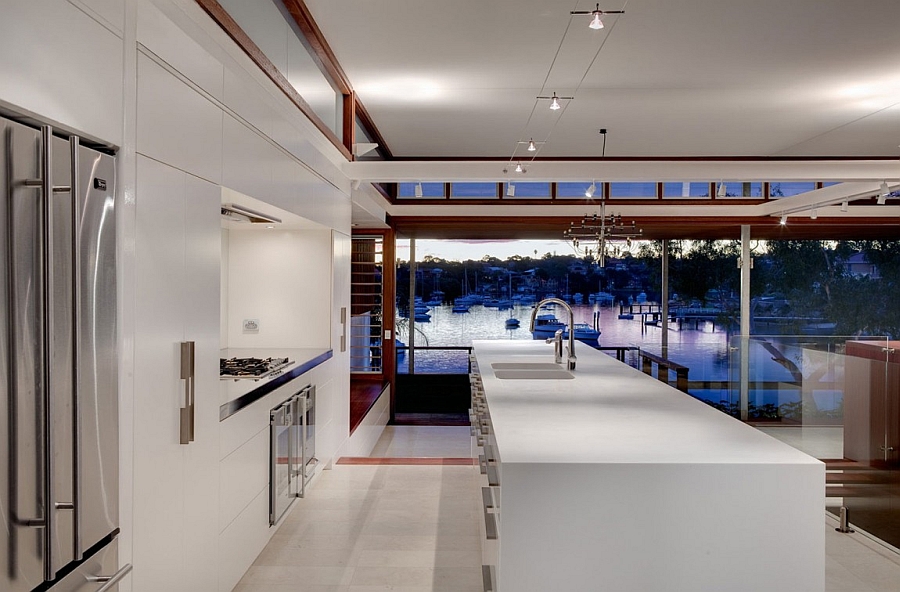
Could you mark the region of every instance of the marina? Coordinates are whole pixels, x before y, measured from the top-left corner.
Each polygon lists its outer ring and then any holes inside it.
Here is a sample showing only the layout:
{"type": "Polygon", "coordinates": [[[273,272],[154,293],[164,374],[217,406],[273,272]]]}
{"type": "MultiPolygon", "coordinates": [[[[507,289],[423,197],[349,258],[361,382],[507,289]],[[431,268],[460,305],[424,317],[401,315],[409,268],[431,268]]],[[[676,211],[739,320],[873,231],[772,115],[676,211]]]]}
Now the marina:
{"type": "MultiPolygon", "coordinates": [[[[657,304],[633,304],[635,315],[633,319],[621,319],[619,308],[595,305],[572,305],[576,324],[586,328],[595,327],[600,331],[596,346],[606,354],[656,377],[662,372],[665,380],[674,386],[729,413],[734,413],[739,395],[734,379],[739,363],[736,353],[739,338],[714,321],[697,318],[688,323],[679,318],[668,323],[668,351],[662,351],[662,326],[644,321],[657,304]]],[[[759,417],[785,415],[797,408],[815,409],[819,421],[825,422],[840,407],[843,396],[843,367],[841,354],[845,337],[758,335],[749,341],[750,366],[752,375],[751,408],[759,417]]],[[[415,323],[416,346],[429,348],[415,353],[415,374],[454,374],[467,372],[468,362],[465,348],[482,339],[521,341],[535,340],[527,324],[533,309],[530,305],[519,305],[508,311],[472,304],[466,314],[454,313],[451,305],[431,307],[429,323],[415,323]],[[510,316],[523,320],[518,327],[506,324],[510,316]]],[[[397,372],[409,373],[410,358],[401,347],[397,372]]],[[[561,308],[551,306],[540,311],[538,316],[561,317],[561,308]]],[[[543,334],[538,324],[538,340],[551,336],[560,325],[543,334]]],[[[404,344],[408,343],[408,327],[403,327],[398,337],[404,344]]],[[[579,340],[575,351],[591,346],[579,340]]]]}

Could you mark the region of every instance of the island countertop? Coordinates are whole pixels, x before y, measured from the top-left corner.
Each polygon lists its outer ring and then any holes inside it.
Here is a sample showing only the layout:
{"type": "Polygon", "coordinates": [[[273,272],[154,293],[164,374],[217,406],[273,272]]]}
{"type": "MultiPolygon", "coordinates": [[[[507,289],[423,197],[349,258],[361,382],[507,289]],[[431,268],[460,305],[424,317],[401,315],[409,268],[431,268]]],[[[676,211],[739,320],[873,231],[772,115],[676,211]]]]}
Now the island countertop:
{"type": "Polygon", "coordinates": [[[577,363],[573,379],[549,380],[497,379],[490,364],[496,362],[553,362],[553,346],[542,341],[475,341],[474,349],[484,384],[497,441],[498,451],[504,463],[530,462],[539,463],[774,463],[822,464],[815,459],[731,417],[712,407],[596,350],[576,346],[577,363]]]}
{"type": "Polygon", "coordinates": [[[824,464],[680,391],[589,347],[576,347],[577,363],[571,379],[499,379],[490,364],[498,362],[553,363],[553,347],[541,341],[474,341],[474,350],[487,408],[475,407],[480,428],[473,441],[481,458],[485,524],[482,561],[496,578],[496,590],[504,592],[543,592],[557,589],[585,591],[599,589],[644,592],[824,592],[824,464]]]}

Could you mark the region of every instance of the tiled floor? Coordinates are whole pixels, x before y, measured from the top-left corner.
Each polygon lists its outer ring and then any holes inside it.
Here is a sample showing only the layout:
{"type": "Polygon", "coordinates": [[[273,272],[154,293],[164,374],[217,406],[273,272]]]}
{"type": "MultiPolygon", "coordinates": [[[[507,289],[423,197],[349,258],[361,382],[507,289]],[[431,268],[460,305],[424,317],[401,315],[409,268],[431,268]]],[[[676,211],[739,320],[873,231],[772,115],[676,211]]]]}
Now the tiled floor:
{"type": "MultiPolygon", "coordinates": [[[[473,466],[412,465],[372,466],[338,464],[318,477],[305,499],[300,500],[234,592],[478,592],[482,591],[478,534],[480,498],[473,466]]],[[[843,534],[835,532],[836,521],[826,517],[826,592],[900,592],[900,556],[859,534],[843,534]]],[[[392,426],[376,446],[377,453],[397,457],[458,457],[469,455],[469,428],[392,426]]]]}
{"type": "Polygon", "coordinates": [[[479,498],[473,466],[377,466],[337,465],[319,477],[305,499],[298,501],[292,512],[236,588],[234,592],[370,592],[392,590],[407,592],[481,592],[481,557],[478,539],[479,498]]]}
{"type": "Polygon", "coordinates": [[[470,426],[395,426],[391,425],[386,427],[384,432],[374,448],[371,456],[376,457],[466,457],[471,456],[470,426]]]}

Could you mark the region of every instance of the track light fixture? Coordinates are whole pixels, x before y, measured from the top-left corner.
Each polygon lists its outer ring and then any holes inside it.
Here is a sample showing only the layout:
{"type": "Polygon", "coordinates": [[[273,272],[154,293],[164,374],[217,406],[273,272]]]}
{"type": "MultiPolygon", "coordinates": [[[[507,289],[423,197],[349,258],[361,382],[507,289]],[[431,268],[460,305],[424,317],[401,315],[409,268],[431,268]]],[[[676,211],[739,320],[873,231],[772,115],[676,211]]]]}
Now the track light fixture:
{"type": "Polygon", "coordinates": [[[532,152],[536,151],[536,147],[533,138],[529,140],[527,150],[531,152],[532,152]]]}
{"type": "Polygon", "coordinates": [[[592,198],[595,192],[596,188],[594,181],[593,180],[590,186],[589,186],[585,192],[585,197],[590,198],[592,198]]]}
{"type": "Polygon", "coordinates": [[[780,219],[780,225],[785,226],[787,223],[787,218],[788,218],[787,214],[783,214],[780,219]]]}
{"type": "Polygon", "coordinates": [[[528,171],[522,166],[521,162],[517,162],[517,164],[515,170],[516,173],[523,173],[523,174],[528,171]]]}
{"type": "Polygon", "coordinates": [[[877,196],[877,205],[885,205],[887,197],[891,196],[891,191],[886,181],[882,181],[879,192],[877,196]]]}
{"type": "Polygon", "coordinates": [[[817,209],[813,208],[810,213],[810,219],[814,220],[817,219],[817,209]]]}
{"type": "Polygon", "coordinates": [[[414,190],[414,194],[416,198],[422,198],[423,196],[423,188],[421,182],[418,182],[415,186],[414,190]]]}
{"type": "Polygon", "coordinates": [[[509,197],[514,197],[515,195],[515,185],[510,181],[507,185],[507,190],[506,195],[509,197]]]}
{"type": "Polygon", "coordinates": [[[720,181],[716,194],[717,198],[723,198],[727,196],[727,187],[724,181],[720,181]]]}
{"type": "Polygon", "coordinates": [[[599,3],[597,3],[594,11],[571,11],[570,15],[587,15],[591,16],[591,21],[589,25],[590,29],[598,30],[603,29],[604,25],[601,19],[602,16],[608,14],[624,14],[624,10],[614,11],[602,11],[599,7],[599,3]]]}
{"type": "Polygon", "coordinates": [[[557,110],[561,109],[560,100],[572,100],[575,98],[570,96],[561,97],[557,96],[556,92],[553,92],[552,96],[549,97],[545,96],[539,96],[535,99],[546,100],[551,100],[550,107],[551,110],[557,110]]]}
{"type": "Polygon", "coordinates": [[[848,201],[844,200],[846,201],[841,202],[841,212],[847,212],[848,210],[848,201]]]}

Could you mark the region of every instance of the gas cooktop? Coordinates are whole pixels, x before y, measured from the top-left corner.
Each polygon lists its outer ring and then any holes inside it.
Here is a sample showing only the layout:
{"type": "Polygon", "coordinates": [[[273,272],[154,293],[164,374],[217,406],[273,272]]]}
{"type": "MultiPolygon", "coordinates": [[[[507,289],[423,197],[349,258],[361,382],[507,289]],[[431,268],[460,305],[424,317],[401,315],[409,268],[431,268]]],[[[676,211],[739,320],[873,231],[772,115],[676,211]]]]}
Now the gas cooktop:
{"type": "Polygon", "coordinates": [[[236,380],[247,379],[258,380],[279,375],[286,368],[294,363],[288,358],[232,358],[228,359],[220,358],[220,380],[236,380]]]}

